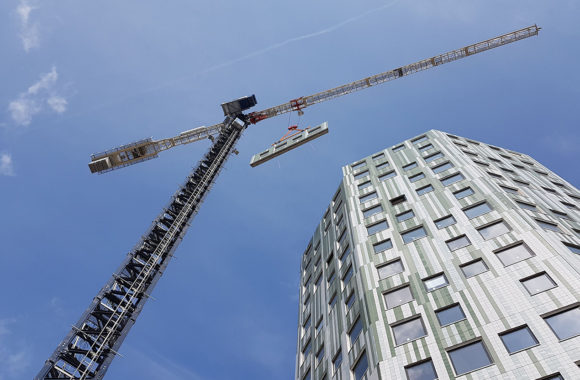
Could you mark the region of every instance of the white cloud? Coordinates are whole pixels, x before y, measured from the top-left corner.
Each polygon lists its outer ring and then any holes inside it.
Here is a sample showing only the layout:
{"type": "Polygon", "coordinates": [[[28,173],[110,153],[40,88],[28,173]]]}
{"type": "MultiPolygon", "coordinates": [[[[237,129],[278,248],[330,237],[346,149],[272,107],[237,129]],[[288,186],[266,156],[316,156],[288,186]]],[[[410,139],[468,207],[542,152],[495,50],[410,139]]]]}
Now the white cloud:
{"type": "Polygon", "coordinates": [[[36,7],[32,6],[28,0],[21,0],[16,10],[21,22],[21,28],[20,37],[22,41],[23,47],[26,52],[28,52],[33,48],[39,47],[40,37],[39,39],[38,25],[30,23],[30,15],[32,11],[36,9],[36,7]]]}
{"type": "Polygon", "coordinates": [[[51,110],[60,114],[66,111],[68,103],[66,99],[56,91],[56,86],[58,79],[58,74],[56,67],[52,67],[51,71],[41,76],[40,80],[29,87],[26,92],[20,94],[18,98],[9,103],[8,109],[14,122],[18,125],[28,126],[32,121],[33,116],[42,111],[47,107],[51,110]]]}
{"type": "MultiPolygon", "coordinates": [[[[4,154],[0,154],[0,175],[13,176],[14,174],[12,158],[10,154],[2,153],[4,154]]],[[[0,320],[0,337],[5,334],[7,330],[6,329],[5,325],[0,320]]]]}
{"type": "Polygon", "coordinates": [[[68,103],[66,99],[60,96],[51,96],[47,101],[48,105],[56,112],[58,113],[62,113],[66,111],[66,108],[68,103]]]}

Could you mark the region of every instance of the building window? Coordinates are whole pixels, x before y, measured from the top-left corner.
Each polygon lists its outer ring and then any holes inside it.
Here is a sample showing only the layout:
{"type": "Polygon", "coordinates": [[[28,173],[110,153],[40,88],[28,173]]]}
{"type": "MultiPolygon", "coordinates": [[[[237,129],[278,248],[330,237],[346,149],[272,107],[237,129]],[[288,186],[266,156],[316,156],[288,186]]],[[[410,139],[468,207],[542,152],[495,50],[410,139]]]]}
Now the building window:
{"type": "Polygon", "coordinates": [[[365,170],[356,174],[354,174],[354,179],[357,180],[366,176],[369,175],[369,171],[367,170],[365,170]]]}
{"type": "Polygon", "coordinates": [[[353,290],[346,299],[345,304],[347,308],[347,310],[351,310],[350,309],[353,305],[355,301],[354,290],[353,290]]]}
{"type": "Polygon", "coordinates": [[[578,254],[580,254],[580,246],[571,243],[565,242],[562,243],[572,252],[578,254]]]}
{"type": "Polygon", "coordinates": [[[536,211],[537,209],[535,205],[526,202],[520,201],[516,201],[516,205],[517,203],[521,208],[526,209],[532,211],[536,211]]]}
{"type": "Polygon", "coordinates": [[[409,320],[405,321],[392,326],[393,334],[395,339],[396,345],[401,345],[412,341],[418,339],[427,335],[426,330],[423,324],[422,320],[423,319],[419,316],[409,320]]]}
{"type": "Polygon", "coordinates": [[[405,304],[414,300],[414,298],[409,285],[404,286],[383,294],[387,308],[387,309],[391,309],[400,305],[405,304]]]}
{"type": "Polygon", "coordinates": [[[395,260],[385,264],[378,267],[377,268],[378,275],[381,280],[389,277],[395,275],[404,271],[404,268],[401,259],[397,259],[395,260]]]}
{"type": "Polygon", "coordinates": [[[453,365],[455,372],[458,376],[487,366],[493,363],[482,341],[481,340],[447,351],[453,365]]]}
{"type": "Polygon", "coordinates": [[[335,278],[335,271],[333,270],[329,276],[327,280],[327,281],[329,288],[332,284],[335,278]]]}
{"type": "Polygon", "coordinates": [[[316,355],[316,364],[319,365],[322,361],[324,358],[324,345],[322,345],[316,355]]]}
{"type": "Polygon", "coordinates": [[[371,182],[369,181],[365,181],[367,182],[364,182],[358,185],[358,189],[359,191],[371,186],[371,182]]]}
{"type": "Polygon", "coordinates": [[[485,272],[489,270],[483,259],[476,259],[476,260],[460,265],[460,267],[465,277],[468,278],[478,275],[485,272]]]}
{"type": "Polygon", "coordinates": [[[451,215],[448,215],[448,216],[435,220],[434,222],[437,228],[440,229],[447,227],[456,223],[456,222],[455,218],[451,215]]]}
{"type": "Polygon", "coordinates": [[[321,315],[315,327],[316,331],[316,336],[318,336],[321,332],[323,328],[323,318],[321,315]]]}
{"type": "Polygon", "coordinates": [[[519,280],[528,292],[532,296],[537,294],[551,289],[557,287],[557,285],[547,273],[544,272],[519,280]]]}
{"type": "Polygon", "coordinates": [[[360,203],[364,203],[373,199],[378,198],[378,196],[376,192],[373,192],[359,198],[360,199],[360,203]]]}
{"type": "Polygon", "coordinates": [[[375,253],[379,253],[386,250],[391,249],[393,246],[391,239],[388,239],[381,241],[373,245],[373,248],[375,253]]]}
{"type": "Polygon", "coordinates": [[[543,377],[536,380],[564,380],[560,373],[556,373],[545,377],[543,377]]]}
{"type": "Polygon", "coordinates": [[[488,240],[504,234],[510,231],[510,226],[502,220],[477,229],[480,234],[484,239],[484,240],[488,240]]]}
{"type": "Polygon", "coordinates": [[[527,182],[517,178],[512,178],[513,181],[521,185],[528,187],[531,185],[527,182]]]}
{"type": "Polygon", "coordinates": [[[432,144],[429,144],[422,146],[417,149],[422,153],[428,151],[428,150],[433,148],[433,145],[432,144]]]}
{"type": "Polygon", "coordinates": [[[563,205],[571,209],[577,210],[578,208],[574,204],[563,201],[560,201],[563,205]]]}
{"type": "Polygon", "coordinates": [[[446,286],[449,285],[448,281],[444,273],[441,273],[427,278],[422,280],[427,291],[430,292],[435,290],[446,286]]]}
{"type": "Polygon", "coordinates": [[[559,340],[562,340],[574,337],[580,335],[580,307],[576,306],[574,308],[558,312],[549,316],[543,317],[546,322],[550,327],[559,340]]]}
{"type": "Polygon", "coordinates": [[[352,277],[353,271],[352,266],[351,264],[343,276],[342,280],[345,287],[347,285],[352,277]]]}
{"type": "Polygon", "coordinates": [[[472,151],[468,150],[461,150],[465,153],[472,156],[477,157],[478,155],[478,154],[472,151]]]}
{"type": "Polygon", "coordinates": [[[305,322],[303,324],[303,336],[307,332],[311,325],[311,318],[310,313],[306,318],[305,322]]]}
{"type": "Polygon", "coordinates": [[[383,169],[389,166],[389,162],[384,162],[376,166],[376,169],[379,170],[383,169]]]}
{"type": "Polygon", "coordinates": [[[454,304],[440,309],[435,311],[439,323],[442,327],[453,324],[462,320],[467,319],[460,305],[458,304],[454,304]]]}
{"type": "Polygon", "coordinates": [[[320,286],[322,281],[322,271],[317,278],[315,285],[317,290],[320,286]]]}
{"type": "Polygon", "coordinates": [[[415,144],[428,140],[427,136],[426,135],[422,135],[422,136],[416,138],[410,141],[414,144],[415,144]]]}
{"type": "Polygon", "coordinates": [[[413,211],[412,210],[408,210],[404,212],[397,215],[396,214],[396,218],[398,222],[402,222],[409,219],[413,218],[415,215],[413,211]]]}
{"type": "Polygon", "coordinates": [[[337,294],[335,291],[331,297],[329,303],[329,307],[331,311],[333,309],[335,304],[336,304],[337,298],[337,294]]]}
{"type": "Polygon", "coordinates": [[[341,262],[344,262],[349,255],[350,253],[350,247],[348,244],[343,250],[341,255],[340,258],[341,262]]]}
{"type": "Polygon", "coordinates": [[[494,252],[504,266],[508,266],[516,263],[530,258],[535,255],[531,249],[524,243],[520,243],[515,245],[495,251],[494,252]]]}
{"type": "Polygon", "coordinates": [[[440,173],[454,167],[453,163],[447,162],[436,166],[432,168],[432,171],[436,174],[440,173]]]}
{"type": "Polygon", "coordinates": [[[393,170],[379,176],[379,180],[382,181],[387,180],[385,179],[391,178],[396,176],[396,172],[393,170]]]}
{"type": "Polygon", "coordinates": [[[489,171],[487,171],[488,174],[493,177],[498,178],[503,178],[500,174],[489,171]]]}
{"type": "Polygon", "coordinates": [[[443,157],[444,155],[444,154],[440,152],[437,152],[425,157],[424,158],[425,162],[429,163],[430,162],[443,157]]]}
{"type": "Polygon", "coordinates": [[[387,222],[385,221],[387,220],[384,220],[366,227],[368,228],[367,229],[368,235],[372,235],[384,230],[385,230],[389,227],[387,222]]]}
{"type": "Polygon", "coordinates": [[[499,334],[499,335],[507,350],[510,354],[514,353],[530,348],[539,344],[538,340],[536,338],[531,331],[528,326],[524,326],[499,334]]]}
{"type": "Polygon", "coordinates": [[[309,368],[306,374],[302,379],[303,380],[311,380],[311,371],[309,368]]]}
{"type": "Polygon", "coordinates": [[[360,168],[364,166],[366,166],[366,162],[365,161],[361,161],[361,162],[353,164],[352,166],[351,164],[352,169],[356,169],[360,168]]]}
{"type": "Polygon", "coordinates": [[[309,339],[305,346],[303,348],[302,352],[303,356],[303,360],[306,360],[307,356],[308,356],[311,350],[311,339],[309,339]]]}
{"type": "Polygon", "coordinates": [[[420,227],[401,233],[404,243],[408,244],[409,243],[427,236],[426,229],[425,231],[424,227],[420,226],[420,227]]]}
{"type": "Polygon", "coordinates": [[[553,194],[557,193],[557,191],[551,188],[547,188],[547,187],[542,186],[540,187],[546,191],[550,192],[551,193],[555,193],[553,194]]]}
{"type": "Polygon", "coordinates": [[[361,380],[365,374],[368,368],[368,361],[367,357],[366,352],[361,355],[361,356],[353,368],[353,372],[354,378],[356,380],[361,380]]]}
{"type": "Polygon", "coordinates": [[[461,199],[471,195],[475,193],[474,192],[470,187],[467,187],[455,192],[453,192],[453,194],[456,198],[457,199],[461,199]]]}
{"type": "Polygon", "coordinates": [[[468,147],[467,144],[457,141],[454,141],[452,142],[458,146],[466,148],[468,147]]]}
{"type": "Polygon", "coordinates": [[[334,373],[337,373],[339,369],[342,362],[342,353],[340,349],[335,355],[332,361],[334,370],[334,373]]]}
{"type": "Polygon", "coordinates": [[[561,211],[550,209],[551,212],[555,215],[561,218],[566,219],[572,220],[568,214],[561,211]]]}
{"type": "Polygon", "coordinates": [[[510,187],[504,185],[500,185],[500,189],[501,188],[505,191],[509,193],[515,194],[519,194],[519,193],[518,189],[510,187]]]}
{"type": "Polygon", "coordinates": [[[408,380],[434,380],[438,378],[438,376],[435,370],[432,360],[429,359],[424,361],[410,365],[405,368],[406,375],[408,380]]]}
{"type": "Polygon", "coordinates": [[[373,156],[372,157],[373,160],[377,160],[382,158],[386,156],[385,155],[382,151],[381,153],[379,153],[373,156]]]}
{"type": "Polygon", "coordinates": [[[557,232],[561,232],[561,231],[556,224],[546,221],[538,219],[535,219],[536,221],[543,229],[550,230],[557,232]]]}
{"type": "Polygon", "coordinates": [[[434,189],[432,185],[429,185],[416,189],[417,194],[420,196],[430,192],[434,190],[434,189]]]}
{"type": "Polygon", "coordinates": [[[418,166],[416,162],[414,162],[407,164],[402,167],[404,171],[407,171],[417,167],[418,166]]]}
{"type": "Polygon", "coordinates": [[[379,213],[383,211],[383,209],[381,205],[378,205],[371,208],[367,209],[363,211],[363,217],[366,218],[379,213]]]}
{"type": "Polygon", "coordinates": [[[446,134],[447,136],[453,139],[458,139],[460,138],[456,136],[451,134],[446,134]]]}
{"type": "Polygon", "coordinates": [[[406,201],[406,197],[405,195],[401,195],[396,197],[395,197],[391,199],[390,200],[391,205],[394,206],[398,204],[402,203],[406,201]]]}
{"type": "Polygon", "coordinates": [[[484,202],[473,206],[463,209],[464,212],[469,219],[472,219],[492,211],[492,208],[486,203],[488,202],[484,202]]]}
{"type": "Polygon", "coordinates": [[[484,162],[476,159],[472,159],[475,163],[481,166],[487,167],[488,165],[489,167],[489,163],[484,162]]]}
{"type": "Polygon", "coordinates": [[[392,149],[393,152],[397,152],[403,150],[405,147],[405,145],[403,144],[400,145],[393,148],[392,149]]]}
{"type": "Polygon", "coordinates": [[[359,336],[362,330],[362,322],[360,316],[355,322],[348,333],[350,341],[351,347],[355,343],[359,336]]]}
{"type": "Polygon", "coordinates": [[[457,173],[450,176],[441,179],[442,184],[445,186],[447,186],[457,182],[465,178],[464,177],[461,173],[457,173]]]}
{"type": "Polygon", "coordinates": [[[508,168],[507,168],[500,166],[499,168],[503,171],[507,172],[508,173],[513,173],[511,174],[515,173],[514,171],[508,168]]]}
{"type": "Polygon", "coordinates": [[[422,173],[419,173],[410,177],[409,176],[409,180],[412,184],[413,183],[422,179],[425,178],[425,174],[421,172],[422,173]]]}
{"type": "Polygon", "coordinates": [[[446,243],[450,251],[454,251],[467,246],[471,245],[470,241],[465,234],[461,236],[457,237],[450,240],[446,241],[446,243]]]}

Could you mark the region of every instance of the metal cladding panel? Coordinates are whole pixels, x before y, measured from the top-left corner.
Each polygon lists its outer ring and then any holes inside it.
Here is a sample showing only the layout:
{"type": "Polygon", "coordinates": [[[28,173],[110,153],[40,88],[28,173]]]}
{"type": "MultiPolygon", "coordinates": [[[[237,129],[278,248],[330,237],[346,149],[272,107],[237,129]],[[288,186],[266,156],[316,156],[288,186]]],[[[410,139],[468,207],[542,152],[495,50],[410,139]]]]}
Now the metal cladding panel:
{"type": "Polygon", "coordinates": [[[547,316],[580,308],[580,238],[580,191],[528,155],[432,130],[344,166],[342,181],[314,234],[301,262],[298,344],[295,379],[302,380],[310,371],[312,379],[351,379],[357,362],[366,355],[368,368],[363,378],[367,380],[389,379],[408,380],[406,369],[430,361],[438,379],[538,379],[559,372],[564,379],[580,379],[580,334],[560,340],[545,320],[547,316]],[[466,377],[457,373],[449,354],[450,350],[474,342],[482,342],[490,358],[489,365],[475,367],[466,377]],[[540,343],[510,354],[502,341],[502,335],[526,325],[540,343]],[[422,333],[403,340],[395,340],[395,327],[419,319],[422,333]],[[387,306],[385,294],[408,286],[412,296],[403,304],[387,306]],[[436,316],[443,310],[459,304],[463,316],[452,323],[442,325],[436,316]],[[522,282],[540,275],[550,277],[549,286],[532,295],[522,282]],[[505,263],[499,253],[524,244],[534,254],[521,256],[518,250],[512,251],[513,262],[505,263]],[[485,201],[489,207],[473,217],[464,211],[485,201]],[[448,243],[460,237],[468,238],[469,245],[453,249],[448,243]],[[354,340],[351,336],[359,319],[363,329],[354,340]],[[309,340],[313,349],[305,354],[303,350],[309,340]],[[446,281],[432,285],[442,273],[446,281]],[[484,263],[476,270],[471,266],[480,260],[484,263]],[[423,234],[408,235],[422,227],[423,234]],[[446,225],[439,222],[450,217],[452,221],[446,225]],[[534,208],[521,208],[522,201],[534,208]],[[410,210],[413,217],[402,219],[410,210]],[[497,229],[498,222],[508,228],[497,229]]]}
{"type": "Polygon", "coordinates": [[[317,126],[306,129],[301,133],[282,141],[275,143],[267,150],[253,156],[250,162],[250,166],[255,167],[272,159],[278,156],[296,148],[312,140],[322,136],[328,133],[328,123],[325,122],[317,126]]]}

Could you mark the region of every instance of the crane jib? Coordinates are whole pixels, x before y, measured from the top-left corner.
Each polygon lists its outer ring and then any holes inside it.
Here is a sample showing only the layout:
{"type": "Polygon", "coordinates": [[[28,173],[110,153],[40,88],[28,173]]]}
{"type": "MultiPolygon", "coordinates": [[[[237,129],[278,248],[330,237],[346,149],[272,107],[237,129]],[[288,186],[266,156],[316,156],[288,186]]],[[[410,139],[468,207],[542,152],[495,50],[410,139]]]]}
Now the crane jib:
{"type": "Polygon", "coordinates": [[[260,121],[292,111],[300,111],[306,107],[358,91],[369,87],[396,79],[421,71],[466,57],[533,36],[537,35],[540,29],[536,24],[528,27],[454,50],[426,59],[404,66],[324,91],[313,95],[297,98],[283,104],[260,111],[253,112],[248,115],[250,122],[254,124],[260,121]]]}

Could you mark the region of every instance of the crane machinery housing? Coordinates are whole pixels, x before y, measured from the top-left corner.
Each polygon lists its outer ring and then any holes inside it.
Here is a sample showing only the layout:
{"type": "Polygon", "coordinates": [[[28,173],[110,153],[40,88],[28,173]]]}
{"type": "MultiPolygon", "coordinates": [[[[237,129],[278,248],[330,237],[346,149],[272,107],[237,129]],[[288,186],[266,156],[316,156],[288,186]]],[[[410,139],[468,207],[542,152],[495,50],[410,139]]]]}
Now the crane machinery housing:
{"type": "MultiPolygon", "coordinates": [[[[157,157],[158,152],[210,137],[213,142],[210,148],[154,221],[144,236],[126,256],[120,266],[100,291],[47,361],[34,379],[40,380],[73,379],[102,379],[125,338],[139,315],[185,234],[187,229],[231,153],[235,153],[235,146],[244,130],[251,124],[292,111],[302,113],[304,108],[325,101],[463,58],[536,35],[541,28],[534,25],[525,28],[372,76],[312,95],[298,98],[277,106],[250,113],[243,113],[258,103],[253,95],[222,104],[224,118],[223,122],[207,127],[201,127],[183,132],[177,136],[156,141],[150,138],[116,148],[112,150],[92,155],[89,167],[92,173],[101,173],[120,168],[157,157]]],[[[302,144],[291,144],[287,151],[302,144]]]]}

